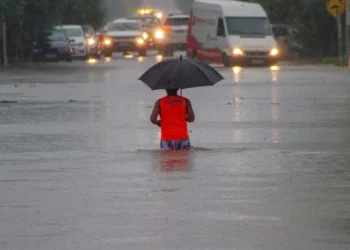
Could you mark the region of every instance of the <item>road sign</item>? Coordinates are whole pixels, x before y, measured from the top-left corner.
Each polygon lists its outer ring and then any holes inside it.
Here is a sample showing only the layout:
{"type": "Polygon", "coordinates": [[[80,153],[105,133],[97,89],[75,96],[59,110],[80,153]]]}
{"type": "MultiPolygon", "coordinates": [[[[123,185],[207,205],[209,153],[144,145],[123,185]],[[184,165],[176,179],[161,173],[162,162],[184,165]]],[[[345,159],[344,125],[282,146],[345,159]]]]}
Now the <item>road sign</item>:
{"type": "Polygon", "coordinates": [[[328,12],[336,18],[337,18],[344,13],[344,12],[347,8],[346,3],[348,1],[344,0],[327,0],[327,8],[328,12]]]}

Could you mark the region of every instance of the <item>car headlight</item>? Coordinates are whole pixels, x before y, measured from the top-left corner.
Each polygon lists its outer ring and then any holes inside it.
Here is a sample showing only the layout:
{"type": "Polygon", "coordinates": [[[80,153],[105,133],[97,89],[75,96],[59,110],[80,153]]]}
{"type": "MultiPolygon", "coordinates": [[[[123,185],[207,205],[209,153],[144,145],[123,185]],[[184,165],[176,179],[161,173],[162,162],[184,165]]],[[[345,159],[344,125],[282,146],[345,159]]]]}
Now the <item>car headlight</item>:
{"type": "Polygon", "coordinates": [[[163,13],[162,12],[158,12],[157,14],[156,12],[156,16],[159,20],[160,19],[163,17],[163,13]]]}
{"type": "Polygon", "coordinates": [[[88,41],[88,45],[90,45],[90,46],[95,44],[95,40],[93,38],[89,38],[88,41]]]}
{"type": "Polygon", "coordinates": [[[142,36],[144,40],[145,38],[145,40],[148,39],[149,36],[148,35],[145,31],[142,36]]]}
{"type": "Polygon", "coordinates": [[[143,45],[145,43],[144,39],[140,38],[138,38],[137,37],[136,42],[138,45],[143,45]]]}
{"type": "Polygon", "coordinates": [[[154,35],[156,39],[163,39],[164,37],[164,32],[161,30],[157,30],[154,35]]]}
{"type": "Polygon", "coordinates": [[[107,45],[107,46],[112,44],[112,40],[108,38],[107,37],[104,41],[104,44],[107,45]]]}
{"type": "Polygon", "coordinates": [[[243,49],[242,51],[240,48],[234,48],[232,52],[234,53],[232,54],[236,56],[240,56],[244,55],[243,49]]]}
{"type": "Polygon", "coordinates": [[[277,48],[273,48],[272,50],[271,48],[270,55],[271,56],[277,56],[279,54],[279,50],[277,48]]]}

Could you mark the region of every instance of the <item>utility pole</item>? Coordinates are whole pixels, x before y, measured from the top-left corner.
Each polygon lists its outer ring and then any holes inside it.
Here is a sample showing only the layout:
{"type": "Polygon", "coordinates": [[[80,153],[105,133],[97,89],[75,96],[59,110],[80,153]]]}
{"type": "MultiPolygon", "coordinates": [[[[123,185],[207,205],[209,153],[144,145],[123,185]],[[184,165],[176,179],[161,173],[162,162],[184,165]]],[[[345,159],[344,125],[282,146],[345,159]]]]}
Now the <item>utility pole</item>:
{"type": "Polygon", "coordinates": [[[7,35],[6,24],[6,20],[4,14],[1,14],[2,31],[2,40],[3,44],[2,48],[3,52],[3,61],[4,67],[7,67],[8,65],[7,48],[7,35]]]}
{"type": "Polygon", "coordinates": [[[340,14],[337,18],[338,40],[338,53],[340,65],[343,66],[343,44],[342,27],[341,16],[340,14]]]}
{"type": "Polygon", "coordinates": [[[346,17],[345,34],[345,39],[346,47],[345,45],[346,53],[346,59],[348,62],[348,67],[350,68],[350,34],[350,0],[347,0],[346,3],[346,9],[345,13],[346,17]]]}

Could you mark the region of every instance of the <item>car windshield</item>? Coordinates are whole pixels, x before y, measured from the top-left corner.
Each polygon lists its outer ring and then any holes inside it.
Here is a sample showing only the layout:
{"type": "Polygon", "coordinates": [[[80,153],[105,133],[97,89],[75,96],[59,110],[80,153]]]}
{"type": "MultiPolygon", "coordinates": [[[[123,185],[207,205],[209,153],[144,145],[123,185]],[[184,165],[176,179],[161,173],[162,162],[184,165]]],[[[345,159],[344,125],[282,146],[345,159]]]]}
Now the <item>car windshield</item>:
{"type": "Polygon", "coordinates": [[[46,34],[48,35],[47,37],[49,41],[66,41],[67,39],[67,38],[64,32],[52,32],[54,33],[50,33],[46,34]]]}
{"type": "Polygon", "coordinates": [[[141,19],[140,20],[141,26],[144,28],[154,28],[161,25],[160,21],[158,19],[152,18],[143,18],[141,19]]]}
{"type": "Polygon", "coordinates": [[[270,24],[267,17],[227,17],[226,20],[228,35],[243,35],[264,36],[268,36],[272,35],[272,32],[270,24]]]}
{"type": "Polygon", "coordinates": [[[64,29],[66,33],[67,37],[79,37],[83,36],[82,30],[78,28],[66,28],[68,29],[64,29]]]}
{"type": "Polygon", "coordinates": [[[119,23],[112,23],[108,26],[107,30],[110,31],[139,31],[140,29],[139,23],[137,22],[121,22],[119,23]]]}
{"type": "Polygon", "coordinates": [[[188,24],[188,22],[189,18],[169,18],[165,21],[164,25],[169,26],[187,26],[188,24]]]}

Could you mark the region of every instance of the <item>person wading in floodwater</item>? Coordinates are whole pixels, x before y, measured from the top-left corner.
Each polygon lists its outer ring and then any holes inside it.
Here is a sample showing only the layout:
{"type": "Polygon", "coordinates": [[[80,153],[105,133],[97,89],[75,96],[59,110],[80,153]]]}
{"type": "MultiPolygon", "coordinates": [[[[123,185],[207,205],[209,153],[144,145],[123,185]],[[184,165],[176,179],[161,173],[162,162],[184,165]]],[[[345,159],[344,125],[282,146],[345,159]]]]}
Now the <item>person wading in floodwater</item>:
{"type": "Polygon", "coordinates": [[[160,148],[163,150],[189,150],[191,146],[190,143],[189,135],[187,126],[187,122],[194,122],[195,116],[191,103],[188,99],[178,95],[178,89],[166,89],[167,94],[168,95],[156,101],[151,114],[150,119],[153,124],[158,125],[161,129],[161,135],[160,148]],[[161,118],[158,121],[158,115],[161,118]]]}

